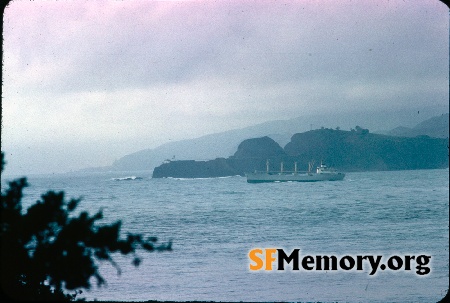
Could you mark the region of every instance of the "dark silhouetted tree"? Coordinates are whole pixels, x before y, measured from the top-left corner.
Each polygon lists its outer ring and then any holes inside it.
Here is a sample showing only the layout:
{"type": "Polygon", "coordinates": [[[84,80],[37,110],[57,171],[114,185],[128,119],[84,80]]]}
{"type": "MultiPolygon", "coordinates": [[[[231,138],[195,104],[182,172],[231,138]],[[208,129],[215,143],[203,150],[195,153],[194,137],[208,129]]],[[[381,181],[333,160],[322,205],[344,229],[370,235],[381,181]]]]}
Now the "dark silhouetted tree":
{"type": "Polygon", "coordinates": [[[357,133],[364,135],[369,133],[369,130],[367,129],[365,129],[359,126],[356,126],[355,129],[357,133]]]}
{"type": "MultiPolygon", "coordinates": [[[[119,237],[121,221],[109,225],[94,224],[103,217],[101,211],[92,216],[86,212],[82,212],[77,216],[72,215],[80,200],[75,198],[68,201],[64,198],[64,192],[56,192],[50,191],[42,195],[40,200],[23,212],[21,202],[23,195],[23,190],[27,185],[26,177],[9,182],[9,187],[1,195],[1,222],[0,226],[1,252],[1,272],[2,302],[6,299],[22,300],[67,301],[74,300],[81,290],[91,288],[90,280],[93,276],[99,286],[106,282],[99,273],[98,269],[99,261],[105,260],[110,262],[120,273],[120,269],[111,257],[111,253],[119,253],[133,256],[132,262],[136,267],[141,263],[136,251],[141,248],[146,251],[171,250],[171,242],[157,246],[155,237],[144,238],[138,234],[128,234],[124,240],[119,237]]],[[[1,156],[1,172],[4,167],[4,155],[2,151],[1,156]]]]}

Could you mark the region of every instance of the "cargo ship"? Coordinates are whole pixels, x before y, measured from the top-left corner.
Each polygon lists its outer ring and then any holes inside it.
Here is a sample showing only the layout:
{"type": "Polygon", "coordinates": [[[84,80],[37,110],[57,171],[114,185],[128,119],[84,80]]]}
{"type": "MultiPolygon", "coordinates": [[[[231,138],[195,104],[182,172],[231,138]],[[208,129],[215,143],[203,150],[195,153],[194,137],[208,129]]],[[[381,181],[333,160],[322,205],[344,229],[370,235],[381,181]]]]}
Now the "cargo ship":
{"type": "Polygon", "coordinates": [[[326,165],[322,163],[316,169],[314,173],[312,170],[313,165],[310,161],[308,171],[303,172],[301,171],[297,171],[297,163],[294,163],[294,171],[283,171],[283,162],[281,162],[281,167],[280,171],[269,171],[269,163],[267,160],[266,165],[266,171],[256,171],[252,173],[247,173],[246,175],[248,183],[278,182],[305,182],[328,181],[334,181],[343,180],[346,174],[336,171],[335,169],[327,167],[326,165]]]}

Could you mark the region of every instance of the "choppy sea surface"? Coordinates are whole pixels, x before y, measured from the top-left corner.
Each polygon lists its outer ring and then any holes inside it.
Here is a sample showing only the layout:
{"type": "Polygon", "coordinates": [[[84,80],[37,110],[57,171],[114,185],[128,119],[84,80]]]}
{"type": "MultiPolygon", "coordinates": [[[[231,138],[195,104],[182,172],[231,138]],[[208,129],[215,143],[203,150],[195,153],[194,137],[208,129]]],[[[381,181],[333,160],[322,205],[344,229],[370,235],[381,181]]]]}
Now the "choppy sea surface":
{"type": "Polygon", "coordinates": [[[152,300],[275,301],[320,302],[436,302],[447,293],[449,281],[449,170],[430,170],[348,173],[343,181],[308,183],[280,183],[248,184],[244,177],[197,179],[151,179],[151,172],[76,173],[27,177],[30,185],[25,191],[24,208],[37,201],[46,190],[65,191],[67,198],[83,197],[78,209],[89,211],[91,215],[103,208],[105,222],[122,221],[122,236],[129,232],[158,237],[159,242],[173,241],[173,252],[137,252],[144,260],[138,268],[131,265],[131,259],[118,255],[113,256],[121,269],[121,275],[110,263],[100,264],[101,273],[108,284],[98,289],[94,280],[91,291],[84,291],[81,296],[89,300],[145,301],[152,300]],[[250,271],[248,252],[254,248],[284,248],[287,253],[298,247],[301,255],[382,255],[382,257],[426,254],[431,256],[429,275],[418,275],[415,270],[378,270],[375,275],[369,275],[369,271],[318,271],[294,270],[287,266],[285,271],[250,271]]]}

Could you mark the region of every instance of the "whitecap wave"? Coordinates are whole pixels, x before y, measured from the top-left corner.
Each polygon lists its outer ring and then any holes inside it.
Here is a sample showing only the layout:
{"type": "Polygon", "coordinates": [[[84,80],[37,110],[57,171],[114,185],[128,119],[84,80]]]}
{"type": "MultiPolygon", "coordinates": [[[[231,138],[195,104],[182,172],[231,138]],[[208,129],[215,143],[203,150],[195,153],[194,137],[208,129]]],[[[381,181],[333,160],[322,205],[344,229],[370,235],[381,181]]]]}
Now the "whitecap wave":
{"type": "Polygon", "coordinates": [[[132,176],[126,176],[128,177],[124,177],[112,178],[112,180],[117,181],[125,181],[136,180],[140,180],[144,179],[142,177],[132,176]]]}

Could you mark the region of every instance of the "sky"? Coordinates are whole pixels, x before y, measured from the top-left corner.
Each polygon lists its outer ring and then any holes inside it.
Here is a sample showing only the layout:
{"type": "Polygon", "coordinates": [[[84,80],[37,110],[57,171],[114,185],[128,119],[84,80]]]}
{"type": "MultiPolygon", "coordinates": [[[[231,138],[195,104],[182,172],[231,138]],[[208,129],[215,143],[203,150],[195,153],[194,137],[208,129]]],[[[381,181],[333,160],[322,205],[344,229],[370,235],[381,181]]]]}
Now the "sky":
{"type": "Polygon", "coordinates": [[[2,146],[7,162],[5,174],[61,173],[94,166],[106,166],[124,155],[165,143],[248,126],[272,120],[282,120],[321,113],[385,110],[418,107],[427,105],[448,106],[449,94],[449,9],[438,0],[394,0],[238,1],[124,1],[100,0],[96,1],[14,0],[5,9],[3,19],[2,114],[2,146]]]}

